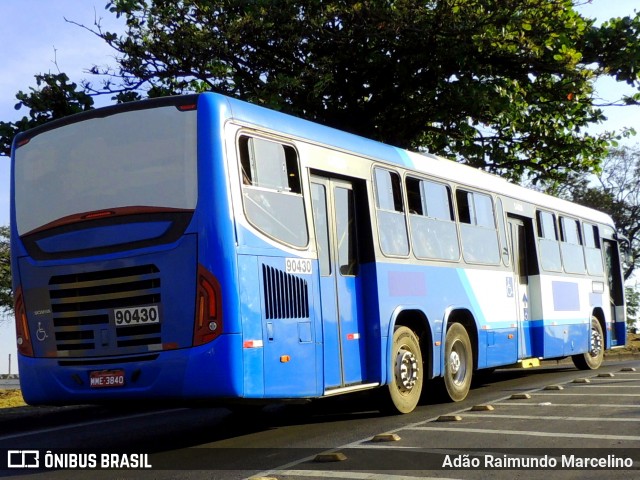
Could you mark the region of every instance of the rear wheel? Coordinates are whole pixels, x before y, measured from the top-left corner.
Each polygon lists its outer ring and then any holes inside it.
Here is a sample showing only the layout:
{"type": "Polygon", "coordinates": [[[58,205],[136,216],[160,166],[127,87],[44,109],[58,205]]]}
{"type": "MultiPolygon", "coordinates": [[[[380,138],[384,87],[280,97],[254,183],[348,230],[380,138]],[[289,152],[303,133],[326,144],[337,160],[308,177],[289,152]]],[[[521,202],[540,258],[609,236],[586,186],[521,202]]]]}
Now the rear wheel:
{"type": "Polygon", "coordinates": [[[590,341],[589,351],[585,353],[572,356],[572,361],[577,368],[581,370],[593,370],[599,368],[603,361],[604,355],[604,337],[602,328],[599,321],[593,316],[591,320],[590,341]]]}
{"type": "Polygon", "coordinates": [[[473,366],[473,356],[471,344],[467,331],[460,323],[453,323],[447,331],[445,342],[444,383],[447,394],[450,399],[455,402],[461,401],[465,399],[469,391],[471,383],[473,366]]]}
{"type": "Polygon", "coordinates": [[[412,330],[404,326],[400,326],[395,329],[393,337],[393,343],[391,355],[393,375],[391,383],[385,388],[382,406],[383,411],[391,413],[408,413],[414,410],[417,405],[421,395],[424,375],[421,351],[418,338],[412,330]]]}

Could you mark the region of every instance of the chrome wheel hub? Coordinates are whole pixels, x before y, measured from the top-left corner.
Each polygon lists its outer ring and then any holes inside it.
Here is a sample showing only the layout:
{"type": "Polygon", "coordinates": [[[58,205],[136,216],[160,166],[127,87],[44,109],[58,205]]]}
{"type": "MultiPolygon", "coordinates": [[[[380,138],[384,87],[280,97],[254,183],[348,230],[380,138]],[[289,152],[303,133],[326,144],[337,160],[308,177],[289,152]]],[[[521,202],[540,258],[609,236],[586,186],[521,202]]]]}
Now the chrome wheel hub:
{"type": "Polygon", "coordinates": [[[415,385],[418,379],[419,368],[417,360],[414,354],[410,351],[403,348],[399,350],[396,357],[395,372],[396,379],[401,391],[406,392],[410,391],[415,385]]]}
{"type": "Polygon", "coordinates": [[[466,358],[467,353],[462,342],[457,341],[453,344],[448,358],[449,370],[449,375],[455,384],[463,384],[467,375],[466,358]]]}
{"type": "Polygon", "coordinates": [[[596,329],[592,328],[591,333],[591,339],[590,348],[589,352],[592,357],[597,357],[601,353],[602,349],[602,337],[596,329]]]}
{"type": "Polygon", "coordinates": [[[452,351],[449,358],[450,371],[453,376],[457,375],[460,370],[461,366],[461,362],[459,354],[455,351],[452,351]]]}

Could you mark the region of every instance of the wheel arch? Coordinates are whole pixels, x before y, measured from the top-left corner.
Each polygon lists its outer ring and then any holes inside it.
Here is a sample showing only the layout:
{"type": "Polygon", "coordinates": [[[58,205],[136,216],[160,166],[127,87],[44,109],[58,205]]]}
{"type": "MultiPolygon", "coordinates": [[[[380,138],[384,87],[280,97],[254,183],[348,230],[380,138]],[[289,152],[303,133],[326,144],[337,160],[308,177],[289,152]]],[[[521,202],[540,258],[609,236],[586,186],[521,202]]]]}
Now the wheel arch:
{"type": "MultiPolygon", "coordinates": [[[[465,328],[468,334],[473,354],[473,370],[477,370],[478,366],[479,344],[479,335],[476,321],[471,311],[466,308],[452,308],[446,313],[445,320],[446,327],[443,331],[442,340],[443,344],[446,336],[446,332],[453,323],[459,323],[465,328]]],[[[440,360],[444,363],[444,357],[440,360]]],[[[444,348],[442,351],[444,355],[444,348]]]]}
{"type": "Polygon", "coordinates": [[[393,332],[397,326],[404,326],[410,329],[417,335],[422,355],[424,371],[427,373],[426,378],[433,378],[433,335],[427,315],[420,308],[410,306],[408,307],[398,307],[394,312],[389,325],[388,339],[386,349],[386,383],[390,383],[392,371],[389,364],[393,343],[393,332]]]}

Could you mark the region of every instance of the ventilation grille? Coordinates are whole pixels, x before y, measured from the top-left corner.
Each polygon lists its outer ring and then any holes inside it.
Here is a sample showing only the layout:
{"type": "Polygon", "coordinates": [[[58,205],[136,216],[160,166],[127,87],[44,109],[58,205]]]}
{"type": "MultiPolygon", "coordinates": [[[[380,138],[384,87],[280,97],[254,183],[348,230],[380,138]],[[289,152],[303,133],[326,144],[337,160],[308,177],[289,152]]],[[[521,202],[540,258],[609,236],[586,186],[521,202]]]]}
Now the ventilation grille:
{"type": "Polygon", "coordinates": [[[161,303],[159,270],[154,264],[127,268],[54,276],[49,280],[49,291],[57,351],[74,356],[93,354],[117,353],[113,350],[124,349],[131,352],[131,347],[144,347],[161,344],[160,324],[120,327],[116,328],[110,324],[110,315],[113,309],[143,306],[161,303]]]}
{"type": "Polygon", "coordinates": [[[269,266],[263,265],[263,276],[266,314],[266,319],[289,318],[309,318],[308,289],[307,281],[269,266]]]}

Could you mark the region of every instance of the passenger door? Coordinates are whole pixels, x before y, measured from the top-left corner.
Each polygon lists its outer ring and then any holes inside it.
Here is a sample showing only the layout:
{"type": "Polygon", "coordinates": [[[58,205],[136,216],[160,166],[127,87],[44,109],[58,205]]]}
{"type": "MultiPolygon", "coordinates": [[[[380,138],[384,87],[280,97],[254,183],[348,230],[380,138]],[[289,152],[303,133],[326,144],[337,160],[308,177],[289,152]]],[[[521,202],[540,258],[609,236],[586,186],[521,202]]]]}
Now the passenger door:
{"type": "Polygon", "coordinates": [[[312,176],[311,182],[313,213],[319,263],[320,292],[323,333],[324,385],[325,391],[362,383],[365,371],[365,347],[363,311],[361,298],[362,290],[357,251],[356,208],[352,182],[325,177],[312,176]]]}
{"type": "Polygon", "coordinates": [[[610,332],[611,346],[615,346],[619,343],[623,344],[624,340],[618,343],[618,338],[624,339],[626,334],[626,319],[624,307],[624,286],[620,265],[620,260],[617,243],[614,241],[603,239],[605,271],[605,276],[609,292],[610,299],[611,319],[614,323],[610,332]]]}
{"type": "Polygon", "coordinates": [[[513,294],[516,300],[517,319],[518,351],[518,359],[526,358],[532,355],[526,335],[531,335],[529,328],[524,324],[530,320],[529,297],[529,277],[527,255],[527,243],[526,239],[527,231],[523,221],[515,218],[508,218],[508,227],[513,255],[512,261],[514,270],[514,289],[513,294]]]}

